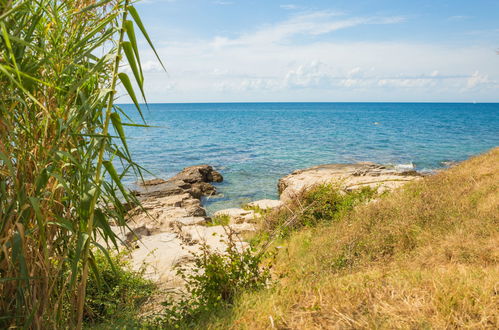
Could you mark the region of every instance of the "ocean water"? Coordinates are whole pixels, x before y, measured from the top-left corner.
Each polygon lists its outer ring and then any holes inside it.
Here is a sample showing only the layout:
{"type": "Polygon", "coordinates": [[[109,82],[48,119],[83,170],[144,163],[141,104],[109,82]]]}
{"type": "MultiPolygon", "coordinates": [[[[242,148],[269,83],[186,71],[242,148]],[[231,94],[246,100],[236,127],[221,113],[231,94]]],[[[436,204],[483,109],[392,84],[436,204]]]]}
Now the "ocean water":
{"type": "MultiPolygon", "coordinates": [[[[143,111],[148,124],[157,127],[147,128],[127,127],[128,143],[135,160],[154,174],[145,177],[168,178],[187,166],[199,164],[210,164],[222,173],[225,182],[216,185],[220,195],[203,201],[209,213],[228,207],[236,207],[246,202],[264,198],[277,198],[277,182],[279,178],[297,169],[328,163],[347,163],[363,161],[371,161],[424,171],[430,171],[443,167],[450,162],[460,161],[499,145],[499,104],[399,103],[212,103],[208,104],[151,104],[143,111]]],[[[139,124],[140,119],[132,105],[122,105],[123,109],[139,124]]],[[[137,179],[133,177],[126,177],[126,183],[132,185],[137,179]]]]}

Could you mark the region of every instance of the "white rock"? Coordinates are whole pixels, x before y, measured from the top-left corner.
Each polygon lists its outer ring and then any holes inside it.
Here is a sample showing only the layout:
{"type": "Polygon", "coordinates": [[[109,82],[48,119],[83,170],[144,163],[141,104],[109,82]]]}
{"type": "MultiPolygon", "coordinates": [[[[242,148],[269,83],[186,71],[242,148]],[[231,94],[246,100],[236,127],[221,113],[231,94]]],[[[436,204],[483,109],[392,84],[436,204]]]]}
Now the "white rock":
{"type": "Polygon", "coordinates": [[[279,200],[263,199],[261,200],[260,200],[249,203],[248,204],[249,207],[257,207],[263,210],[279,208],[280,207],[283,205],[283,202],[279,200]]]}
{"type": "Polygon", "coordinates": [[[396,170],[396,169],[370,163],[361,163],[357,164],[330,164],[317,166],[302,170],[295,171],[287,176],[280,179],[278,185],[281,201],[287,202],[295,198],[305,191],[317,185],[328,183],[332,183],[337,184],[339,188],[346,190],[351,190],[360,188],[366,186],[377,188],[381,191],[394,189],[410,181],[421,178],[421,176],[413,171],[404,173],[396,170]]]}
{"type": "Polygon", "coordinates": [[[215,212],[214,216],[221,216],[226,215],[230,217],[230,223],[236,223],[252,222],[256,220],[259,216],[252,210],[246,210],[239,208],[228,208],[230,209],[226,209],[215,212]]]}

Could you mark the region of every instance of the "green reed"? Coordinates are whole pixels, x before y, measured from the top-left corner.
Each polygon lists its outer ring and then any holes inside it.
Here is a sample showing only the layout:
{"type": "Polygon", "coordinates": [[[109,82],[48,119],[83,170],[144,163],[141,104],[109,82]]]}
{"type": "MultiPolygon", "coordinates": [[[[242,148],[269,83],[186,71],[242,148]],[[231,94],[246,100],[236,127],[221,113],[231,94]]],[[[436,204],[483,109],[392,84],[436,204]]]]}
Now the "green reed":
{"type": "Polygon", "coordinates": [[[142,115],[132,79],[143,97],[143,78],[135,32],[137,27],[156,53],[135,9],[128,0],[64,0],[0,0],[0,327],[52,328],[72,325],[82,328],[86,283],[90,273],[98,279],[99,275],[94,256],[96,249],[107,255],[107,249],[118,244],[116,236],[109,226],[113,223],[125,226],[126,209],[122,202],[137,203],[136,199],[121,184],[122,176],[132,173],[139,176],[141,168],[130,157],[123,126],[136,124],[122,122],[122,117],[128,118],[115,103],[117,86],[120,82],[142,115]],[[120,70],[125,62],[131,68],[132,78],[120,70]],[[123,170],[119,172],[113,167],[116,162],[121,163],[123,170]]]}

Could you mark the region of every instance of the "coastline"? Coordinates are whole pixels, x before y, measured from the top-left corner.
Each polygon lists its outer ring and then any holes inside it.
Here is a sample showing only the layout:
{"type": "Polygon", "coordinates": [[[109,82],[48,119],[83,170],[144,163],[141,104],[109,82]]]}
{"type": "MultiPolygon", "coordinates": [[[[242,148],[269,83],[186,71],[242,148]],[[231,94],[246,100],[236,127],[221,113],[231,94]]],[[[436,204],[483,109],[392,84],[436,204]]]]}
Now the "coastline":
{"type": "MultiPolygon", "coordinates": [[[[177,277],[175,268],[179,266],[190,267],[192,255],[201,252],[203,244],[207,244],[213,251],[225,252],[228,230],[238,235],[250,237],[260,228],[260,219],[269,212],[286,208],[307,191],[317,186],[331,183],[337,185],[338,189],[347,192],[367,187],[381,193],[396,189],[408,182],[420,179],[423,176],[415,171],[400,171],[393,167],[364,162],[355,164],[327,164],[294,171],[281,179],[277,184],[280,195],[280,200],[258,200],[236,208],[230,208],[217,211],[212,216],[208,216],[201,202],[203,197],[216,195],[217,191],[213,184],[223,182],[223,175],[208,165],[197,165],[186,168],[176,175],[168,179],[155,179],[146,181],[140,185],[142,189],[134,192],[141,200],[143,206],[134,208],[129,212],[128,229],[113,227],[126,246],[133,248],[130,257],[134,270],[144,270],[145,279],[153,280],[163,290],[182,290],[182,280],[177,277]],[[226,224],[216,224],[217,219],[225,219],[226,224]]],[[[237,248],[244,249],[249,246],[247,242],[240,241],[237,248]]]]}

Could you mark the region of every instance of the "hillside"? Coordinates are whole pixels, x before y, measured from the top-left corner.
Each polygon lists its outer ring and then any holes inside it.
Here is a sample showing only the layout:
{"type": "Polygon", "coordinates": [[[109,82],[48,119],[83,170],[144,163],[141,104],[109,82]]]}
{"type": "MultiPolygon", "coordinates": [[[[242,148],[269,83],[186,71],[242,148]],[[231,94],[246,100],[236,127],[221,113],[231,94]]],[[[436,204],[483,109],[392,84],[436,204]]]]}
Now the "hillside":
{"type": "Polygon", "coordinates": [[[316,225],[298,229],[274,244],[278,251],[273,269],[277,281],[270,289],[246,293],[238,298],[234,308],[219,315],[203,326],[210,328],[279,329],[339,328],[499,328],[499,147],[487,153],[470,159],[452,168],[410,183],[395,191],[372,202],[362,204],[334,219],[323,219],[316,225]]]}

